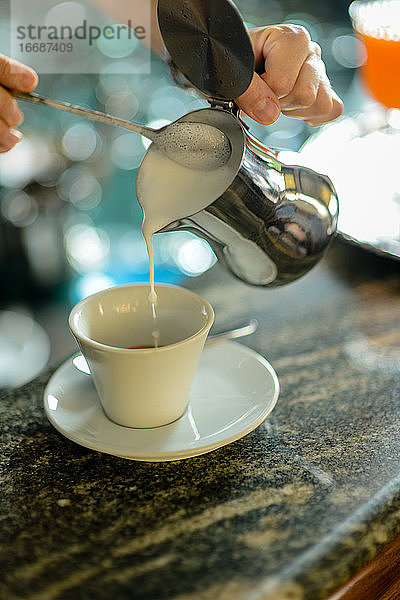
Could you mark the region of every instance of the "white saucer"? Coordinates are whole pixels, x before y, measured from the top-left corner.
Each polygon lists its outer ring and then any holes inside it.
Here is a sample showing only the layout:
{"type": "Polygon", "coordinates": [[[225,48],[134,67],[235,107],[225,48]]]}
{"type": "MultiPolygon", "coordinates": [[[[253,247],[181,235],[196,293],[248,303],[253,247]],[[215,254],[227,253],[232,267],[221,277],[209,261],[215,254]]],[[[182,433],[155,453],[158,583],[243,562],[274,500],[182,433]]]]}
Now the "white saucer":
{"type": "Polygon", "coordinates": [[[85,447],[121,457],[143,461],[167,461],[188,458],[208,452],[241,438],[257,427],[274,408],[279,394],[279,383],[275,372],[269,363],[255,352],[237,343],[230,341],[215,343],[205,347],[193,382],[188,409],[182,417],[170,425],[149,429],[137,429],[120,426],[110,421],[104,414],[90,376],[78,371],[72,364],[71,360],[66,361],[52,376],[44,392],[44,406],[48,418],[55,428],[69,439],[85,447]]]}

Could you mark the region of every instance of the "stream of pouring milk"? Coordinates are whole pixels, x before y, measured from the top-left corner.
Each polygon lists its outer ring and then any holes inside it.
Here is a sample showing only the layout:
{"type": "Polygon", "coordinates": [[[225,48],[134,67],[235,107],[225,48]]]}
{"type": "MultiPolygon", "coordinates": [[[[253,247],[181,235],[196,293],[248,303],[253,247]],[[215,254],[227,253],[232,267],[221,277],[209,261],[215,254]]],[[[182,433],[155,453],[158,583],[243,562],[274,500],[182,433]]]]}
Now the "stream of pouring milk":
{"type": "Polygon", "coordinates": [[[155,288],[154,271],[153,234],[174,222],[194,214],[205,208],[222,194],[230,184],[232,177],[231,169],[226,165],[205,171],[188,168],[177,163],[170,159],[153,144],[146,155],[139,170],[136,183],[138,199],[143,209],[143,221],[142,230],[146,245],[149,258],[150,276],[150,289],[149,300],[153,316],[153,329],[152,336],[155,347],[163,343],[157,327],[157,316],[158,302],[155,288]]]}

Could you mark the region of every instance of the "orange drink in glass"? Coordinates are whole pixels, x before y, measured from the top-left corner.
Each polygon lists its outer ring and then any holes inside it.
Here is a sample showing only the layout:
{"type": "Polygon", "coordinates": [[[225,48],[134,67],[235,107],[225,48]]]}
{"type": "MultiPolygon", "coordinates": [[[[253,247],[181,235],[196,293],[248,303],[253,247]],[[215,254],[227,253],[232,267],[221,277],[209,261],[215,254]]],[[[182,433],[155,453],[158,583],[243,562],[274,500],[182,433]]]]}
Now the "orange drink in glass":
{"type": "Polygon", "coordinates": [[[363,43],[365,50],[365,59],[360,69],[362,80],[369,91],[375,98],[379,102],[389,109],[395,108],[400,110],[400,0],[382,0],[366,1],[358,0],[352,3],[349,10],[354,29],[363,43]]]}

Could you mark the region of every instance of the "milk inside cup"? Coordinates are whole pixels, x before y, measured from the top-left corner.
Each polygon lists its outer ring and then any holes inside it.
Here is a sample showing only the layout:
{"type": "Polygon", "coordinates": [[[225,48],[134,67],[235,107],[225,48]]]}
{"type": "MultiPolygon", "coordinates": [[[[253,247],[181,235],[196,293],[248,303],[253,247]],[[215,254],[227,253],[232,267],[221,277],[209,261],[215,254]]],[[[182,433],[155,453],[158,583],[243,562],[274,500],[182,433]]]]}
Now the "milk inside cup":
{"type": "Polygon", "coordinates": [[[172,422],[182,416],[186,409],[191,385],[204,344],[214,319],[213,309],[208,302],[187,289],[166,285],[157,286],[159,305],[157,320],[159,334],[159,347],[155,348],[152,338],[153,321],[148,299],[150,286],[134,284],[112,288],[85,298],[72,309],[69,319],[69,325],[88,363],[105,414],[114,422],[127,427],[144,428],[158,427],[172,422]]]}

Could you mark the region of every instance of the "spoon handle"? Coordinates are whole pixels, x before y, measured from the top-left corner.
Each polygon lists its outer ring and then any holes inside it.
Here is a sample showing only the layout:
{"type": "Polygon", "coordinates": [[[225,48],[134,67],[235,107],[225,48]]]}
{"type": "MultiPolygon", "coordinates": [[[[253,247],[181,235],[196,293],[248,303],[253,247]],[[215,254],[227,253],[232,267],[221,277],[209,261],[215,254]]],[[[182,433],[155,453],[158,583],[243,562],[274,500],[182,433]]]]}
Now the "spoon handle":
{"type": "Polygon", "coordinates": [[[140,124],[134,123],[128,120],[122,119],[102,112],[61,101],[48,98],[35,93],[17,92],[13,91],[13,96],[19,99],[48,106],[74,114],[83,116],[96,121],[121,127],[142,135],[155,142],[157,131],[140,124]]]}
{"type": "Polygon", "coordinates": [[[233,339],[244,337],[250,335],[256,331],[258,327],[258,320],[252,318],[249,323],[244,326],[238,328],[220,332],[221,333],[210,334],[207,339],[206,342],[207,345],[224,340],[233,339]]]}

